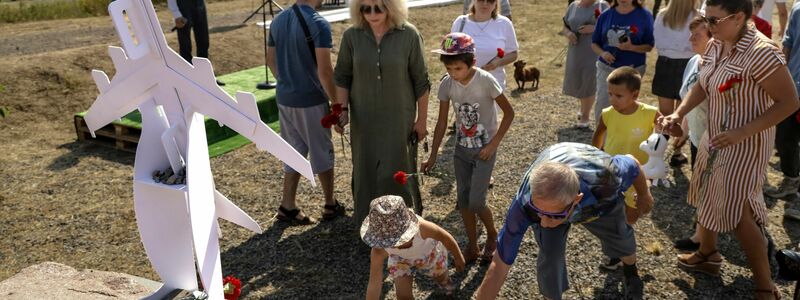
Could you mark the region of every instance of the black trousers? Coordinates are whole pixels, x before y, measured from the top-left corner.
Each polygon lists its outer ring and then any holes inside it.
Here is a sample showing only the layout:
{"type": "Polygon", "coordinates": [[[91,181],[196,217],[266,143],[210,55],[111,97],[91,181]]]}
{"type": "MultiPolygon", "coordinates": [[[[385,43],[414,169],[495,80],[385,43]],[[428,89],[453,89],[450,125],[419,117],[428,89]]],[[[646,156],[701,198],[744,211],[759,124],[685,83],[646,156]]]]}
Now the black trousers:
{"type": "Polygon", "coordinates": [[[776,147],[780,161],[781,170],[786,177],[796,177],[800,176],[800,145],[798,144],[800,141],[800,124],[796,118],[796,113],[795,112],[776,126],[776,140],[775,138],[776,147]]]}
{"type": "Polygon", "coordinates": [[[179,53],[182,58],[191,63],[192,55],[191,32],[194,32],[195,43],[197,48],[197,57],[208,58],[209,40],[209,36],[208,25],[204,0],[177,0],[178,7],[183,17],[187,19],[186,25],[182,28],[177,29],[179,48],[179,53]]]}

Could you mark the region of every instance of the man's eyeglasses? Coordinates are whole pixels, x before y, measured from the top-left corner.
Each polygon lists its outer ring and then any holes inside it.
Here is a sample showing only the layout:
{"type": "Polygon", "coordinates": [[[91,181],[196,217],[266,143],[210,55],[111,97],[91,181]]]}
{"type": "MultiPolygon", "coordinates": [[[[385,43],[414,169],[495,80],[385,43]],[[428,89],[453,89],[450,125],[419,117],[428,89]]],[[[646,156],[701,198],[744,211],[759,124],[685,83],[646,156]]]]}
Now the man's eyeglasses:
{"type": "Polygon", "coordinates": [[[722,18],[712,17],[714,16],[708,17],[704,16],[703,19],[709,26],[716,26],[720,23],[735,15],[736,14],[731,14],[727,16],[722,18]]]}
{"type": "Polygon", "coordinates": [[[575,205],[577,203],[573,203],[568,206],[561,212],[555,213],[545,212],[538,208],[537,208],[531,201],[530,206],[534,212],[538,214],[541,217],[546,217],[552,219],[560,220],[565,218],[568,217],[572,209],[575,205]]]}
{"type": "Polygon", "coordinates": [[[382,14],[384,11],[382,7],[378,5],[368,6],[370,5],[361,5],[360,10],[361,13],[366,15],[374,13],[377,14],[382,14]]]}
{"type": "Polygon", "coordinates": [[[484,2],[488,4],[493,4],[497,1],[495,0],[475,0],[478,2],[484,2]]]}

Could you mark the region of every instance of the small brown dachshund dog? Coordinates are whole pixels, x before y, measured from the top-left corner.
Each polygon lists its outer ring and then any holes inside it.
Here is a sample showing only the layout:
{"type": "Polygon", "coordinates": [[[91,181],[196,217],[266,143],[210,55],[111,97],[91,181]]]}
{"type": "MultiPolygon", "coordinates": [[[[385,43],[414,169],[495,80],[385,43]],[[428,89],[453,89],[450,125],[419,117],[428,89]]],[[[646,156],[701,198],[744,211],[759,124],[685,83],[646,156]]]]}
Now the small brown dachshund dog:
{"type": "Polygon", "coordinates": [[[525,82],[529,81],[533,83],[533,88],[534,90],[538,89],[539,79],[540,75],[540,71],[536,68],[532,66],[527,68],[525,67],[527,63],[523,60],[519,60],[513,63],[515,69],[514,74],[515,80],[520,90],[524,89],[525,82]]]}

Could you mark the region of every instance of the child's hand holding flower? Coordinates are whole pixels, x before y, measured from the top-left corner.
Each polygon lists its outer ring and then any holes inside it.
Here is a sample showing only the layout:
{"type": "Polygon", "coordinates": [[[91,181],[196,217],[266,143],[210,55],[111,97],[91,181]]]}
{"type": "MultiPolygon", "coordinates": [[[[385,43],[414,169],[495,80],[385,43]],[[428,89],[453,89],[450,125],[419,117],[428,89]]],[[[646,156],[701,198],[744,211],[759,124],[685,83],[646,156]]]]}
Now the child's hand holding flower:
{"type": "Polygon", "coordinates": [[[437,158],[435,153],[431,153],[431,154],[427,161],[423,162],[420,168],[421,172],[425,173],[426,174],[430,172],[434,167],[436,163],[437,158]]]}

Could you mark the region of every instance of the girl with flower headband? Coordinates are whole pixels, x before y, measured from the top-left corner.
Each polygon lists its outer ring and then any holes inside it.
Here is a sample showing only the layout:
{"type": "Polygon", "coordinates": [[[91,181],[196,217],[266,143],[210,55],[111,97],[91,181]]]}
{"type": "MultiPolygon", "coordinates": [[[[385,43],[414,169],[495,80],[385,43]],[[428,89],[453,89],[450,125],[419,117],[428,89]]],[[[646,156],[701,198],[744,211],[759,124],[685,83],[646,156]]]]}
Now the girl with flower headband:
{"type": "Polygon", "coordinates": [[[367,300],[380,299],[383,279],[383,264],[388,258],[388,267],[389,275],[395,282],[395,291],[398,299],[413,299],[413,276],[417,273],[423,273],[431,278],[451,296],[455,288],[449,278],[447,262],[448,252],[453,253],[456,271],[460,272],[464,270],[465,264],[458,245],[454,238],[448,232],[437,225],[423,219],[406,206],[402,198],[398,196],[387,195],[375,199],[371,202],[369,213],[362,224],[360,234],[363,241],[372,248],[370,258],[370,273],[366,296],[367,300]]]}

